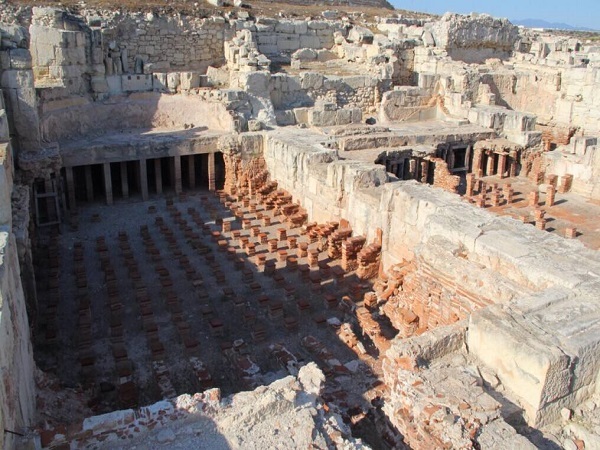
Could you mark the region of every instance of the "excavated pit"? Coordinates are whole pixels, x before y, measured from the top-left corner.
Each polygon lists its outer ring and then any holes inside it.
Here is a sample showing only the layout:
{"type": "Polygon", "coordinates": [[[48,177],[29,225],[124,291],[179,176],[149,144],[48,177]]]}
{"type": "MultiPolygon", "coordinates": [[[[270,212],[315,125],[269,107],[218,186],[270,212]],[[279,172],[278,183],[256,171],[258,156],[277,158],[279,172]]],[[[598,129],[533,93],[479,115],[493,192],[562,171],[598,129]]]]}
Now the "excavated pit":
{"type": "Polygon", "coordinates": [[[172,8],[113,12],[84,6],[71,10],[2,4],[0,157],[0,447],[5,448],[289,448],[557,448],[595,448],[600,362],[600,270],[598,122],[598,48],[591,42],[523,29],[486,15],[433,17],[392,13],[385,2],[361,0],[361,12],[320,11],[314,4],[186,7],[187,14],[172,14],[172,8]]]}

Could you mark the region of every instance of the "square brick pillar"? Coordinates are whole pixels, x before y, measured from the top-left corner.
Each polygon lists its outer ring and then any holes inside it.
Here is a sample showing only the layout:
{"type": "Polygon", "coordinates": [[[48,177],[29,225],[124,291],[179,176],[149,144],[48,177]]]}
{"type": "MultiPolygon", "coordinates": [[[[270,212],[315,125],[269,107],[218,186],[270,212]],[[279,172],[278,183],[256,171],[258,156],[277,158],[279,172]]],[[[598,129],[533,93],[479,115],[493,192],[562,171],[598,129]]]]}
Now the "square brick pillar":
{"type": "Polygon", "coordinates": [[[499,158],[498,165],[498,170],[497,172],[501,179],[502,178],[506,178],[507,154],[499,154],[498,157],[499,158]]]}
{"type": "Polygon", "coordinates": [[[190,155],[189,157],[188,155],[188,174],[189,188],[194,190],[195,186],[195,157],[194,155],[190,155]]]}
{"type": "Polygon", "coordinates": [[[482,154],[481,149],[475,149],[474,152],[473,156],[472,171],[475,175],[477,178],[481,178],[483,176],[482,159],[482,154]]]}
{"type": "Polygon", "coordinates": [[[162,194],[163,189],[162,176],[162,167],[161,160],[161,158],[154,159],[155,179],[155,186],[157,194],[162,194]]]}
{"type": "Polygon", "coordinates": [[[174,187],[176,195],[177,195],[181,194],[182,190],[182,186],[181,163],[181,157],[179,156],[174,156],[173,158],[174,180],[174,187]]]}
{"type": "Polygon", "coordinates": [[[494,153],[490,153],[488,156],[486,166],[486,176],[490,176],[494,175],[494,171],[495,155],[494,153]]]}
{"type": "Polygon", "coordinates": [[[122,194],[124,199],[128,199],[129,197],[129,188],[128,179],[127,166],[127,162],[121,162],[120,165],[121,186],[122,194]]]}
{"type": "Polygon", "coordinates": [[[110,163],[104,163],[103,166],[104,184],[106,201],[107,205],[113,205],[113,196],[112,181],[111,174],[110,163]]]}
{"type": "Polygon", "coordinates": [[[545,203],[547,207],[549,207],[554,206],[555,200],[555,196],[556,190],[554,186],[550,184],[547,188],[545,203]]]}
{"type": "Polygon", "coordinates": [[[75,190],[74,182],[73,167],[65,167],[66,182],[67,186],[67,191],[69,203],[69,208],[72,212],[76,209],[76,205],[75,190]]]}
{"type": "Polygon", "coordinates": [[[210,191],[215,191],[216,189],[215,174],[215,157],[214,153],[209,153],[208,156],[208,187],[210,191]]]}
{"type": "Polygon", "coordinates": [[[92,202],[94,198],[93,182],[92,175],[92,168],[90,165],[86,165],[84,169],[85,174],[86,194],[87,200],[88,202],[92,202]]]}
{"type": "Polygon", "coordinates": [[[429,166],[429,161],[421,161],[421,177],[420,182],[425,184],[427,183],[429,166]]]}
{"type": "Polygon", "coordinates": [[[466,175],[466,194],[465,192],[466,197],[472,197],[474,193],[475,175],[476,174],[470,173],[466,175]]]}
{"type": "Polygon", "coordinates": [[[142,196],[143,201],[148,201],[148,189],[147,166],[147,159],[139,159],[139,175],[140,189],[142,196]]]}

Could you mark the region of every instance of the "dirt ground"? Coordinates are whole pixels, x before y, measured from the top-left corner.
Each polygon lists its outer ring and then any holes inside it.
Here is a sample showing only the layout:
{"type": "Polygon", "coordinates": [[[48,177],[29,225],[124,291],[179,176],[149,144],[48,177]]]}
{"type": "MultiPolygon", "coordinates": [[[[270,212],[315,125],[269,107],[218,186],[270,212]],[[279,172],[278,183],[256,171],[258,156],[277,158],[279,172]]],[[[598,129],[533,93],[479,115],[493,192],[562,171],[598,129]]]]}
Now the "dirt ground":
{"type": "Polygon", "coordinates": [[[372,21],[377,17],[400,14],[404,17],[418,18],[435,17],[430,14],[398,9],[379,8],[351,5],[326,5],[321,4],[309,5],[296,5],[292,0],[288,3],[284,2],[252,1],[245,2],[242,8],[233,7],[233,1],[225,1],[223,7],[216,7],[209,4],[204,0],[195,1],[185,0],[151,0],[147,1],[131,0],[90,0],[83,2],[76,0],[63,0],[59,2],[51,0],[8,0],[7,3],[16,6],[44,6],[65,7],[75,10],[86,8],[110,9],[135,12],[140,11],[144,12],[151,11],[159,13],[176,14],[183,14],[198,17],[206,17],[216,13],[228,13],[242,10],[246,10],[253,16],[260,15],[274,17],[303,18],[307,17],[320,18],[324,10],[337,10],[342,15],[359,18],[363,21],[372,21]]]}
{"type": "MultiPolygon", "coordinates": [[[[575,227],[577,231],[577,238],[587,247],[595,250],[600,249],[600,224],[597,219],[600,215],[600,203],[582,197],[572,193],[556,193],[554,206],[545,206],[546,197],[545,193],[540,192],[538,208],[546,212],[545,216],[547,220],[546,231],[565,237],[566,228],[575,227]]],[[[529,204],[529,194],[539,187],[526,178],[522,177],[500,179],[498,176],[482,178],[489,184],[498,183],[500,190],[504,184],[510,183],[515,192],[513,204],[502,204],[497,207],[488,207],[489,210],[498,214],[510,216],[520,221],[523,215],[528,223],[534,224],[534,207],[529,204]]]]}

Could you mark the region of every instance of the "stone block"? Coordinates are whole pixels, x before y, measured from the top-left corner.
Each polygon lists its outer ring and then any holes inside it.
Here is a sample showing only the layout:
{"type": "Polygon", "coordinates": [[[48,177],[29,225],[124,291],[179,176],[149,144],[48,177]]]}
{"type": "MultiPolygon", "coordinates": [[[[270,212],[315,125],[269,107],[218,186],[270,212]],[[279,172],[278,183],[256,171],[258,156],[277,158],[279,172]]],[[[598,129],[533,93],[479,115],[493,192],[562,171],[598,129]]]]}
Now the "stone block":
{"type": "Polygon", "coordinates": [[[349,109],[340,109],[336,111],[336,125],[346,125],[352,123],[352,111],[349,109]]]}
{"type": "Polygon", "coordinates": [[[301,78],[301,89],[314,90],[323,88],[324,76],[318,73],[312,72],[301,73],[300,79],[301,78]]]}
{"type": "Polygon", "coordinates": [[[327,126],[332,126],[336,125],[337,111],[321,111],[313,109],[308,112],[308,123],[312,126],[324,127],[327,126]]]}
{"type": "Polygon", "coordinates": [[[278,50],[282,52],[286,52],[295,51],[300,48],[301,44],[297,39],[293,38],[288,38],[282,35],[282,38],[278,38],[277,43],[278,50]]]}
{"type": "Polygon", "coordinates": [[[110,90],[106,77],[102,76],[95,76],[97,77],[92,77],[91,81],[91,85],[92,89],[95,93],[106,93],[110,92],[110,90]]]}
{"type": "Polygon", "coordinates": [[[107,76],[106,79],[108,85],[109,91],[111,95],[119,95],[123,92],[121,78],[123,77],[116,75],[110,75],[112,76],[107,76]]]}
{"type": "Polygon", "coordinates": [[[317,49],[321,48],[321,41],[318,36],[302,35],[300,37],[299,44],[299,48],[306,48],[317,49]]]}
{"type": "Polygon", "coordinates": [[[167,74],[167,87],[169,91],[173,93],[176,92],[180,85],[181,78],[180,77],[180,73],[176,72],[171,72],[167,74]]]}
{"type": "Polygon", "coordinates": [[[308,26],[306,21],[295,21],[294,24],[294,33],[300,35],[306,34],[308,30],[308,26]]]}
{"type": "Polygon", "coordinates": [[[3,72],[1,78],[1,82],[2,88],[8,88],[17,89],[25,87],[33,87],[33,72],[29,70],[8,70],[3,72]]]}
{"type": "Polygon", "coordinates": [[[308,124],[309,118],[309,113],[310,109],[308,108],[295,108],[292,110],[294,115],[295,121],[298,124],[308,124]]]}
{"type": "Polygon", "coordinates": [[[147,75],[140,74],[138,75],[121,75],[121,84],[123,92],[134,92],[151,91],[153,87],[153,79],[152,75],[147,75]]]}
{"type": "Polygon", "coordinates": [[[19,49],[13,49],[9,51],[10,68],[14,70],[27,70],[32,68],[32,57],[30,53],[27,49],[17,48],[19,49]]]}
{"type": "Polygon", "coordinates": [[[295,113],[291,110],[275,110],[277,125],[282,126],[296,125],[295,113]]]}
{"type": "Polygon", "coordinates": [[[182,91],[194,89],[200,87],[200,75],[196,72],[182,72],[180,76],[180,87],[182,91]]]}
{"type": "Polygon", "coordinates": [[[295,30],[295,26],[294,22],[282,20],[278,23],[277,23],[275,27],[275,31],[278,33],[290,34],[294,34],[295,30]]]}

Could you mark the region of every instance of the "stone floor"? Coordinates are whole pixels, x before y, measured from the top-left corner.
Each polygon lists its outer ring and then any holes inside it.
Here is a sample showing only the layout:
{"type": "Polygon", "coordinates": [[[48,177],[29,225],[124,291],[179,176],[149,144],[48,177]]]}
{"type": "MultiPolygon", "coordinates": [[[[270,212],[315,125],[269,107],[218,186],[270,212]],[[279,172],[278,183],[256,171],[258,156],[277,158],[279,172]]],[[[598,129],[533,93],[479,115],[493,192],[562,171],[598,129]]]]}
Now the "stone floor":
{"type": "Polygon", "coordinates": [[[225,207],[216,195],[203,191],[186,193],[175,199],[163,198],[117,203],[110,207],[97,204],[82,206],[72,226],[65,225],[61,234],[51,232],[39,240],[37,254],[40,313],[35,340],[36,361],[42,370],[55,373],[66,387],[82,387],[89,396],[89,405],[95,413],[150,404],[162,399],[217,386],[226,395],[265,384],[295,371],[297,366],[315,360],[328,377],[323,398],[340,408],[348,417],[368,410],[371,400],[384,394],[380,364],[371,341],[362,338],[354,313],[369,285],[342,271],[339,262],[329,260],[326,252],[313,251],[319,262],[309,265],[310,252],[318,247],[318,242],[309,243],[309,237],[255,203],[235,202],[225,207]],[[343,323],[348,323],[363,343],[350,349],[343,323]],[[255,255],[250,256],[241,248],[243,238],[256,243],[255,255]],[[232,210],[239,206],[244,218],[235,219],[232,210]],[[294,257],[305,242],[308,255],[294,257]],[[268,275],[268,261],[275,261],[274,271],[268,275]],[[265,225],[261,215],[270,218],[270,225],[265,225]],[[231,221],[231,231],[221,224],[231,221]]]}

